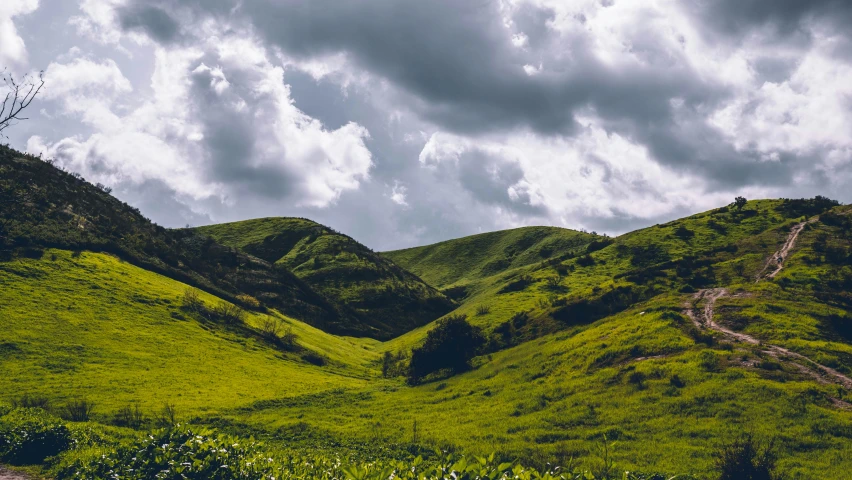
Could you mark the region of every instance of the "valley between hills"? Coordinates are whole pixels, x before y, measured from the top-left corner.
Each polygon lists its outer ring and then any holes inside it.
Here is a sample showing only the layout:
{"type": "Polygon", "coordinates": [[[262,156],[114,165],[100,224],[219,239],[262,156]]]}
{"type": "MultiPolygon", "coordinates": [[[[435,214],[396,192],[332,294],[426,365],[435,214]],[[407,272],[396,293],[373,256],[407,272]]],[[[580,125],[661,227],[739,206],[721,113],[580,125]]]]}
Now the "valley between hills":
{"type": "Polygon", "coordinates": [[[442,478],[454,471],[459,478],[719,478],[725,459],[754,445],[749,462],[771,461],[782,478],[847,478],[852,462],[852,208],[823,197],[743,201],[614,237],[553,227],[522,227],[390,252],[375,252],[345,234],[303,218],[267,218],[185,229],[163,229],[103,189],[37,158],[0,146],[0,462],[33,476],[49,478],[320,478],[442,478]]]}

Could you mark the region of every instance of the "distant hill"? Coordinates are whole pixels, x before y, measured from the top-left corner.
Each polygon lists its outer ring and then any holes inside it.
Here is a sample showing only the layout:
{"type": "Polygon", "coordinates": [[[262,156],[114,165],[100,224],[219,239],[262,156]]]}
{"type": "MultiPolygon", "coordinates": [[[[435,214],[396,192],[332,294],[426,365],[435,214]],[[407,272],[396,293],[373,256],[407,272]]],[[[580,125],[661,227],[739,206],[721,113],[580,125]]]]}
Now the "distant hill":
{"type": "Polygon", "coordinates": [[[386,257],[421,277],[425,281],[439,288],[458,283],[463,284],[515,268],[529,265],[550,259],[563,259],[582,252],[589,243],[602,238],[596,235],[555,227],[524,227],[480,234],[446,241],[430,245],[381,253],[386,257]]]}
{"type": "Polygon", "coordinates": [[[351,315],[316,292],[285,268],[246,254],[190,230],[170,230],[154,224],[134,208],[114,198],[104,190],[87,182],[78,175],[65,172],[37,158],[0,146],[0,258],[10,259],[15,256],[39,257],[45,248],[107,252],[140,266],[206,290],[220,297],[236,302],[238,294],[246,294],[255,297],[265,304],[332,332],[356,333],[347,327],[356,321],[351,315]]]}
{"type": "Polygon", "coordinates": [[[357,333],[377,338],[392,338],[432,321],[454,309],[454,303],[416,276],[349,237],[310,220],[297,218],[264,218],[231,223],[200,227],[193,230],[211,237],[221,243],[288,269],[317,291],[354,312],[362,325],[357,333]]]}

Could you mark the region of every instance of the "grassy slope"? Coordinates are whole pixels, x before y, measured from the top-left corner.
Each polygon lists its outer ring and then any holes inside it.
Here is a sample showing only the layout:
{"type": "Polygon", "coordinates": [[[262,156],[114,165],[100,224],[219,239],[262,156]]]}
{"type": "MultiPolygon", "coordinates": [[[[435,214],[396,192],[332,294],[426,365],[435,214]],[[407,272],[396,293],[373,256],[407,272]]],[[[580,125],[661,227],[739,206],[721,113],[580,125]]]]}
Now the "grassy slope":
{"type": "Polygon", "coordinates": [[[692,296],[675,292],[682,284],[695,283],[698,266],[678,275],[674,266],[635,266],[626,248],[657,243],[672,257],[694,255],[712,262],[716,284],[751,294],[719,301],[719,321],[731,323],[736,315],[749,317],[742,329],[750,334],[825,361],[849,372],[848,342],[824,326],[826,316],[846,314],[844,303],[813,300],[814,286],[838,267],[814,261],[813,244],[819,233],[831,232],[833,242],[843,243],[842,234],[818,223],[804,233],[788,264],[776,280],[753,284],[765,258],[783,242],[787,226],[798,220],[777,214],[778,201],[759,201],[747,206],[758,214],[707,213],[619,237],[616,243],[592,254],[595,266],[579,266],[575,257],[558,264],[534,263],[481,279],[461,308],[489,330],[519,310],[529,310],[532,320],[544,319],[563,307],[558,300],[594,296],[609,290],[614,276],[632,272],[614,282],[659,290],[661,294],[594,322],[548,321],[555,331],[477,361],[477,368],[469,373],[412,388],[399,381],[379,379],[376,362],[381,351],[407,348],[422,339],[423,329],[385,343],[334,337],[290,319],[305,345],[331,358],[332,365],[318,369],[290,354],[283,354],[241,334],[171,317],[184,285],[106,256],[86,253],[76,259],[60,250],[39,260],[22,259],[0,264],[0,305],[11,327],[0,331],[0,344],[4,351],[0,389],[6,399],[25,393],[41,392],[59,400],[81,395],[97,401],[106,411],[137,398],[153,409],[168,398],[188,413],[227,417],[268,432],[305,421],[313,429],[364,439],[410,440],[415,419],[421,439],[453,443],[473,451],[503,450],[533,458],[538,455],[584,457],[598,447],[603,434],[619,441],[615,456],[621,466],[703,474],[711,470],[714,450],[736,432],[749,429],[763,436],[778,436],[783,467],[795,478],[842,478],[852,466],[852,414],[831,402],[850,395],[833,384],[817,382],[788,365],[756,367],[757,351],[741,345],[708,347],[685,335],[681,308],[692,296]],[[522,273],[533,281],[520,291],[498,293],[522,273]],[[681,223],[697,234],[686,241],[672,235],[681,223]],[[707,369],[701,356],[710,351],[719,358],[720,367],[707,369]],[[554,286],[548,283],[561,266],[572,266],[554,286]],[[472,309],[479,304],[491,305],[491,312],[478,316],[472,309]],[[732,242],[738,251],[719,251],[732,242]],[[742,276],[733,265],[744,262],[742,276]],[[636,274],[658,272],[645,279],[636,274]]]}
{"type": "Polygon", "coordinates": [[[674,295],[597,322],[583,331],[552,334],[494,355],[473,372],[413,388],[399,386],[392,393],[374,387],[331,397],[312,397],[310,405],[284,408],[259,409],[242,420],[269,427],[286,425],[300,419],[318,427],[349,435],[374,435],[391,440],[410,440],[415,419],[422,438],[480,451],[503,450],[532,459],[538,454],[586,459],[595,453],[603,434],[619,443],[614,456],[621,467],[704,474],[712,469],[715,449],[740,431],[751,431],[764,438],[778,436],[783,468],[803,478],[818,478],[812,474],[821,470],[826,478],[840,478],[852,465],[852,414],[833,407],[827,397],[836,394],[833,388],[790,374],[781,381],[771,379],[775,372],[743,367],[737,363],[739,352],[707,349],[685,336],[676,323],[656,309],[678,308],[683,299],[674,295]],[[717,372],[702,369],[699,354],[709,350],[720,357],[722,366],[717,372]],[[639,386],[628,381],[634,372],[641,372],[645,378],[639,386]],[[672,386],[675,374],[686,386],[672,386]]]}
{"type": "MultiPolygon", "coordinates": [[[[329,358],[330,365],[322,368],[306,364],[298,355],[281,352],[246,334],[194,320],[178,307],[186,285],[139,268],[106,254],[84,253],[75,258],[69,251],[49,250],[41,260],[21,259],[0,264],[0,308],[3,327],[0,331],[0,397],[9,400],[20,394],[46,394],[60,403],[68,398],[87,397],[98,402],[98,410],[104,414],[134,400],[149,412],[167,402],[176,404],[182,415],[201,414],[249,403],[258,399],[365,386],[365,367],[377,357],[374,341],[332,336],[295,320],[287,320],[303,345],[329,358]]],[[[215,305],[216,298],[202,293],[204,302],[215,305]]],[[[248,324],[258,323],[260,315],[250,314],[248,324]]]]}
{"type": "Polygon", "coordinates": [[[457,284],[463,285],[508,270],[540,262],[549,258],[557,258],[580,250],[597,236],[576,231],[553,227],[525,227],[516,229],[485,233],[425,246],[381,253],[393,261],[416,274],[429,284],[442,288],[457,284]]]}
{"type": "Polygon", "coordinates": [[[240,294],[250,294],[266,304],[329,330],[343,331],[352,319],[325,298],[314,291],[285,268],[275,268],[269,263],[217,243],[209,238],[187,230],[168,230],[151,222],[136,209],[118,200],[80,177],[65,172],[37,158],[0,146],[0,259],[8,259],[18,255],[32,255],[47,247],[110,252],[145,268],[196,286],[221,297],[233,300],[240,294]]]}
{"type": "Polygon", "coordinates": [[[353,332],[379,338],[391,338],[436,319],[454,308],[453,304],[439,292],[389,260],[375,253],[351,238],[309,220],[296,218],[265,218],[239,222],[201,227],[196,230],[212,237],[222,244],[237,248],[263,259],[286,267],[316,290],[355,311],[363,324],[361,329],[352,328],[353,332]]]}
{"type": "MultiPolygon", "coordinates": [[[[616,287],[632,287],[637,293],[651,286],[658,292],[677,290],[692,279],[679,277],[671,265],[660,275],[648,281],[634,279],[627,275],[656,270],[655,266],[667,261],[677,261],[687,257],[707,259],[714,265],[719,282],[736,280],[732,263],[743,262],[745,269],[743,276],[755,276],[765,260],[783,241],[787,232],[786,227],[797,222],[776,211],[781,202],[776,200],[753,201],[743,210],[747,213],[709,211],[676,221],[631,232],[616,238],[613,244],[592,253],[593,265],[583,266],[581,254],[586,247],[574,251],[565,259],[545,260],[510,269],[491,276],[471,279],[461,306],[455,313],[464,313],[473,323],[491,330],[520,312],[528,312],[531,317],[542,319],[536,326],[540,332],[552,332],[577,323],[569,320],[553,323],[550,319],[560,303],[598,297],[616,287]],[[630,249],[656,245],[661,252],[660,257],[644,264],[634,265],[630,249]],[[530,284],[517,291],[505,292],[505,287],[523,276],[530,278],[530,284]],[[692,231],[694,236],[685,240],[673,235],[680,225],[692,231]],[[488,307],[488,313],[477,314],[478,307],[488,307]],[[732,246],[736,248],[735,252],[719,251],[732,246]]],[[[428,325],[407,333],[387,344],[388,349],[408,349],[420,342],[432,326],[428,325]]],[[[430,275],[429,270],[444,272],[451,267],[453,254],[432,257],[434,265],[424,261],[412,268],[427,279],[430,275]]],[[[455,241],[465,246],[474,236],[442,243],[442,251],[453,252],[455,241]]],[[[700,269],[691,267],[687,271],[693,273],[700,269]]],[[[391,258],[397,258],[395,252],[389,252],[391,258]]],[[[651,291],[644,294],[649,297],[655,294],[651,291]]],[[[403,260],[399,260],[404,266],[411,267],[403,260]]]]}

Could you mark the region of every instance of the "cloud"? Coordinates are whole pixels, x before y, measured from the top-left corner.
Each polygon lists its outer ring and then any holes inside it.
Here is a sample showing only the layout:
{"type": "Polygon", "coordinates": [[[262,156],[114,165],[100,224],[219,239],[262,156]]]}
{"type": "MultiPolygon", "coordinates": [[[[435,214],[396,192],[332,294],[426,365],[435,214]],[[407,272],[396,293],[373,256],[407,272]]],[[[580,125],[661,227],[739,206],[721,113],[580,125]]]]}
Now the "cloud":
{"type": "Polygon", "coordinates": [[[27,60],[27,52],[25,42],[19,35],[16,27],[13,21],[13,17],[31,14],[37,10],[39,6],[39,0],[4,0],[0,5],[0,65],[10,67],[25,67],[27,60]]]}
{"type": "Polygon", "coordinates": [[[118,9],[118,15],[121,28],[125,30],[134,30],[138,29],[154,39],[162,43],[167,43],[175,41],[178,37],[180,33],[180,25],[168,12],[156,6],[144,5],[131,5],[133,6],[123,7],[118,9]]]}
{"type": "Polygon", "coordinates": [[[409,205],[406,200],[406,193],[407,189],[403,184],[402,186],[399,182],[395,182],[391,189],[391,193],[389,197],[391,201],[398,205],[405,207],[408,207],[409,205]]]}
{"type": "Polygon", "coordinates": [[[113,60],[107,59],[100,63],[86,58],[75,58],[69,63],[51,63],[45,71],[45,80],[50,86],[45,90],[42,98],[48,100],[60,100],[83,96],[111,96],[132,92],[133,88],[130,83],[113,60]]]}
{"type": "Polygon", "coordinates": [[[545,223],[616,233],[726,203],[735,195],[788,197],[825,194],[852,201],[846,185],[852,180],[852,93],[846,85],[852,68],[849,1],[825,0],[811,2],[662,0],[656,2],[583,0],[496,0],[480,2],[389,0],[285,2],[274,0],[81,0],[71,22],[83,51],[98,52],[98,57],[75,54],[53,61],[54,91],[44,98],[51,123],[30,144],[63,156],[68,164],[124,183],[127,194],[142,195],[144,185],[188,207],[180,210],[152,200],[146,205],[218,220],[281,214],[316,217],[376,246],[436,240],[496,228],[545,223]],[[63,132],[50,139],[54,124],[63,132]]]}
{"type": "Polygon", "coordinates": [[[235,35],[213,38],[189,48],[157,49],[150,98],[123,113],[131,103],[124,95],[130,90],[115,63],[77,59],[67,64],[52,65],[49,71],[57,81],[56,98],[75,99],[65,114],[78,114],[97,131],[87,138],[71,137],[50,143],[39,137],[31,138],[27,149],[57,157],[60,162],[90,178],[100,178],[112,184],[127,182],[138,185],[155,180],[174,190],[175,196],[199,201],[213,196],[228,205],[247,196],[261,196],[275,202],[283,201],[321,209],[333,204],[343,192],[358,189],[361,181],[368,178],[373,159],[364,142],[370,135],[364,128],[351,122],[332,131],[294,107],[283,79],[283,69],[270,63],[264,48],[250,39],[235,35]],[[73,107],[77,104],[89,106],[84,113],[73,107]]]}
{"type": "MultiPolygon", "coordinates": [[[[743,101],[743,92],[760,87],[761,77],[778,79],[795,72],[800,45],[783,54],[771,54],[756,39],[740,50],[733,43],[719,50],[712,35],[728,34],[706,16],[745,14],[745,23],[737,32],[774,25],[781,29],[792,21],[801,29],[812,28],[807,19],[819,16],[833,4],[824,2],[812,8],[773,7],[765,2],[749,2],[745,10],[727,1],[729,11],[708,10],[705,3],[625,2],[522,0],[466,4],[445,0],[435,2],[353,1],[276,2],[268,0],[245,2],[184,0],[171,10],[198,22],[212,22],[254,32],[265,44],[279,48],[286,63],[312,65],[319,76],[330,70],[347,71],[347,82],[359,74],[385,81],[392,103],[445,131],[471,138],[496,132],[530,131],[541,137],[574,137],[582,130],[577,118],[591,114],[600,119],[600,127],[645,146],[655,160],[677,171],[700,172],[721,190],[749,184],[790,185],[803,159],[793,154],[772,169],[760,161],[763,152],[733,147],[712,120],[715,114],[743,101]],[[334,58],[331,64],[320,60],[334,58]]],[[[124,30],[157,29],[153,15],[124,30]]],[[[148,3],[131,3],[123,9],[155,8],[148,3]]]]}

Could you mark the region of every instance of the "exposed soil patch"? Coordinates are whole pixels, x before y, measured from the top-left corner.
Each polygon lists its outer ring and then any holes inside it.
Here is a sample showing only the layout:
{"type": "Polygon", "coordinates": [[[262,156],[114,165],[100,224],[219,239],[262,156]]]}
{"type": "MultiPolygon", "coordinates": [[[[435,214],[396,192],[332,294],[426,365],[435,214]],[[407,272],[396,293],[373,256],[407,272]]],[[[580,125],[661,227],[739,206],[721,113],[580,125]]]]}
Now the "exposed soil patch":
{"type": "Polygon", "coordinates": [[[0,480],[31,480],[31,477],[15,472],[10,471],[0,466],[0,480]]]}

